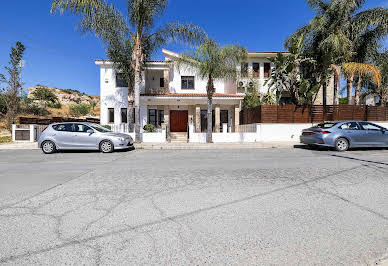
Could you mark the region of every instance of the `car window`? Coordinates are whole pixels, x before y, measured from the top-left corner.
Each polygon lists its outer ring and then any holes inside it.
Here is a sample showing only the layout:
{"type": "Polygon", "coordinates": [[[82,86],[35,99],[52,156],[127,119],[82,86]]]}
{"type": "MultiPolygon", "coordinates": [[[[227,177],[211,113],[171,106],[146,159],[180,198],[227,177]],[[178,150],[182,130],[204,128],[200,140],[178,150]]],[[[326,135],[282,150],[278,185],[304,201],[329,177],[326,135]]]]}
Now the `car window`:
{"type": "Polygon", "coordinates": [[[359,130],[361,129],[359,125],[357,124],[359,123],[353,122],[348,122],[343,124],[338,128],[346,130],[359,130]]]}
{"type": "Polygon", "coordinates": [[[363,128],[363,129],[368,130],[380,130],[383,128],[381,127],[371,123],[366,122],[362,122],[360,123],[363,128]]]}
{"type": "Polygon", "coordinates": [[[75,124],[75,132],[81,132],[86,133],[90,128],[91,130],[91,128],[83,124],[75,124]]]}
{"type": "Polygon", "coordinates": [[[91,127],[98,131],[99,132],[105,133],[106,132],[111,132],[110,130],[106,128],[96,124],[91,124],[91,127]]]}
{"type": "Polygon", "coordinates": [[[337,124],[338,123],[332,122],[327,122],[325,123],[321,123],[314,126],[312,127],[314,128],[318,128],[327,129],[331,128],[337,124]]]}
{"type": "Polygon", "coordinates": [[[54,130],[58,131],[67,132],[72,132],[73,130],[73,124],[69,123],[67,124],[60,124],[54,125],[52,126],[54,130]]]}

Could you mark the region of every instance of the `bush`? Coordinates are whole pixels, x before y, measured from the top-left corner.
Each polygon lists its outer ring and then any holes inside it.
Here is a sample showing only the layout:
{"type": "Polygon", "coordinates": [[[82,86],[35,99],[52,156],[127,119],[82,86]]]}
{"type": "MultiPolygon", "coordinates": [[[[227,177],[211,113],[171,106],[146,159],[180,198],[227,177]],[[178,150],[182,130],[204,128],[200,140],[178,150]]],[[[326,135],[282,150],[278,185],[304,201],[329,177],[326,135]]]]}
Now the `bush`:
{"type": "Polygon", "coordinates": [[[0,143],[8,143],[12,141],[12,140],[11,136],[2,136],[4,137],[0,137],[0,143]]]}
{"type": "Polygon", "coordinates": [[[88,114],[89,114],[91,108],[90,105],[83,103],[79,103],[81,104],[74,104],[69,106],[69,114],[73,116],[79,117],[80,116],[84,116],[88,114]]]}
{"type": "Polygon", "coordinates": [[[109,125],[102,125],[102,127],[107,128],[105,129],[111,130],[111,126],[109,125]]]}
{"type": "Polygon", "coordinates": [[[27,103],[25,107],[23,109],[24,112],[28,114],[31,114],[39,116],[45,116],[49,115],[49,111],[43,107],[42,107],[37,104],[33,103],[31,104],[27,103]]]}
{"type": "Polygon", "coordinates": [[[51,103],[49,103],[48,102],[47,107],[56,109],[60,109],[62,107],[61,103],[57,101],[58,102],[51,103]]]}
{"type": "Polygon", "coordinates": [[[0,114],[6,114],[7,112],[7,108],[6,97],[5,95],[0,93],[0,114]]]}
{"type": "Polygon", "coordinates": [[[156,129],[154,125],[152,124],[148,124],[143,127],[144,131],[149,133],[156,132],[156,129]]]}

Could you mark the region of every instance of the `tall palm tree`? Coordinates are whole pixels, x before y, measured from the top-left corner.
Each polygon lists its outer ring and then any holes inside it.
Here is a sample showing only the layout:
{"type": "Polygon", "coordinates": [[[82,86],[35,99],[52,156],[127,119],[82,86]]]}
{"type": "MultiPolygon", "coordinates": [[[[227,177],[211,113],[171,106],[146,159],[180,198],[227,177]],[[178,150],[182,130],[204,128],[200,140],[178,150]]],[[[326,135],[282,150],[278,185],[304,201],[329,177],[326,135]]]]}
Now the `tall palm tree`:
{"type": "Polygon", "coordinates": [[[219,79],[228,80],[236,80],[239,73],[238,70],[238,65],[247,60],[247,50],[243,47],[236,45],[219,46],[214,40],[208,40],[199,46],[199,48],[194,52],[188,52],[181,55],[175,59],[178,69],[185,68],[198,73],[199,78],[207,80],[207,84],[206,88],[207,92],[207,142],[212,143],[212,100],[215,92],[214,81],[219,79]]]}
{"type": "Polygon", "coordinates": [[[383,7],[374,8],[361,11],[366,0],[332,0],[328,1],[322,0],[306,0],[312,9],[316,10],[316,16],[311,20],[309,24],[297,30],[286,42],[286,44],[293,38],[297,36],[305,35],[304,44],[305,50],[311,54],[320,64],[319,70],[322,72],[320,78],[323,82],[323,87],[328,79],[326,74],[331,65],[341,65],[345,62],[365,62],[369,52],[373,47],[377,47],[382,38],[388,34],[388,9],[383,7]]]}
{"type": "MultiPolygon", "coordinates": [[[[355,100],[354,104],[359,106],[360,102],[361,90],[362,80],[364,76],[369,76],[376,85],[380,88],[382,78],[380,71],[377,67],[370,64],[352,62],[348,63],[344,63],[342,68],[348,81],[352,81],[347,83],[347,91],[348,95],[352,93],[352,88],[355,75],[357,76],[357,84],[355,92],[355,100]]],[[[348,98],[349,101],[349,95],[348,98]]]]}
{"type": "Polygon", "coordinates": [[[109,40],[116,40],[116,44],[122,43],[122,40],[131,40],[133,46],[130,61],[130,65],[134,72],[134,94],[135,124],[136,140],[140,140],[140,98],[141,72],[143,68],[146,57],[151,55],[156,49],[169,42],[179,42],[191,45],[199,44],[208,37],[201,28],[192,24],[185,24],[178,22],[172,22],[160,27],[155,26],[156,21],[164,12],[169,0],[127,0],[127,19],[113,4],[109,4],[104,0],[53,0],[51,11],[53,13],[57,11],[63,12],[67,11],[83,17],[80,25],[81,29],[86,32],[93,32],[105,42],[111,44],[109,40]],[[120,37],[118,42],[112,34],[120,37]],[[146,49],[149,53],[145,54],[146,49]]]}

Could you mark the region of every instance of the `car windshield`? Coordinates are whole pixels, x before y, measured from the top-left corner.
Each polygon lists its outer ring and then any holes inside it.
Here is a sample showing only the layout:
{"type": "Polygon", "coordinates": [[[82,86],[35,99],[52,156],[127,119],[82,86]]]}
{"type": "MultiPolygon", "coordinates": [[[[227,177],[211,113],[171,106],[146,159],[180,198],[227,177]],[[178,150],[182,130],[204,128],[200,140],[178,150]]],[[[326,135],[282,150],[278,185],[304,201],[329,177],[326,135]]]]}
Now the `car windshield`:
{"type": "Polygon", "coordinates": [[[318,128],[327,129],[331,128],[337,124],[338,123],[332,122],[327,122],[325,123],[321,123],[314,126],[312,127],[314,128],[318,128]]]}
{"type": "Polygon", "coordinates": [[[91,124],[90,126],[94,129],[98,131],[103,133],[106,132],[111,132],[110,130],[106,128],[96,124],[91,124]]]}

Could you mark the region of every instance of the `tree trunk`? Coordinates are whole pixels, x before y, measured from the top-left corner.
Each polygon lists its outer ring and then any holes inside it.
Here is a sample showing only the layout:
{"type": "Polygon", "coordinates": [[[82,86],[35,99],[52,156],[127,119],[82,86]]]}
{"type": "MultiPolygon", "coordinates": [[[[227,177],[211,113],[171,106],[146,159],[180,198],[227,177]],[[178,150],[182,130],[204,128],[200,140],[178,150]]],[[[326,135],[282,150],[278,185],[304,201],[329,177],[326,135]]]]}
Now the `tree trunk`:
{"type": "Polygon", "coordinates": [[[135,134],[136,142],[140,144],[140,88],[142,80],[141,73],[142,64],[143,60],[143,55],[141,45],[141,41],[140,39],[136,39],[133,53],[132,58],[132,62],[135,74],[134,81],[134,98],[135,120],[135,134]]]}
{"type": "Polygon", "coordinates": [[[360,105],[360,95],[361,91],[362,79],[361,77],[358,77],[357,86],[356,85],[355,96],[355,105],[360,105]]]}
{"type": "Polygon", "coordinates": [[[339,85],[338,79],[336,75],[334,75],[334,86],[333,90],[334,88],[333,95],[333,105],[338,105],[338,94],[339,88],[338,83],[339,85]]]}
{"type": "Polygon", "coordinates": [[[214,86],[212,76],[210,73],[207,86],[207,89],[208,102],[207,111],[207,143],[211,143],[213,142],[212,139],[212,99],[214,92],[214,86]]]}
{"type": "Polygon", "coordinates": [[[348,105],[352,105],[353,104],[352,97],[353,84],[354,76],[351,76],[347,78],[347,95],[348,105]]]}

